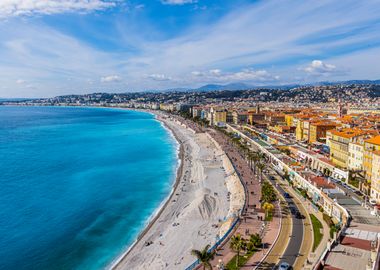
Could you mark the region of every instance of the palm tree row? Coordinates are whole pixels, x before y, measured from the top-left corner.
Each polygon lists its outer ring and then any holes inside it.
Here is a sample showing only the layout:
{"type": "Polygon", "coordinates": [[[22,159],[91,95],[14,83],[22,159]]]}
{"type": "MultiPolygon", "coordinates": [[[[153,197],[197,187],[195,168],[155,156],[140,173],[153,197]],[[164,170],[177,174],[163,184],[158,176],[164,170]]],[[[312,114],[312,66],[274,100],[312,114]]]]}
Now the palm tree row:
{"type": "Polygon", "coordinates": [[[239,261],[241,252],[252,252],[254,251],[262,245],[262,241],[260,236],[258,235],[260,234],[252,234],[248,240],[243,238],[239,233],[231,238],[230,246],[232,250],[236,251],[236,266],[238,269],[239,265],[239,261]]]}
{"type": "Polygon", "coordinates": [[[277,199],[277,195],[276,192],[273,187],[269,182],[266,181],[262,184],[261,189],[261,201],[263,204],[266,203],[271,203],[277,199]]]}
{"type": "Polygon", "coordinates": [[[254,174],[256,175],[257,171],[258,172],[260,176],[260,180],[262,180],[263,176],[263,172],[266,167],[266,158],[264,154],[262,152],[249,150],[246,157],[250,165],[251,169],[253,169],[254,174]]]}

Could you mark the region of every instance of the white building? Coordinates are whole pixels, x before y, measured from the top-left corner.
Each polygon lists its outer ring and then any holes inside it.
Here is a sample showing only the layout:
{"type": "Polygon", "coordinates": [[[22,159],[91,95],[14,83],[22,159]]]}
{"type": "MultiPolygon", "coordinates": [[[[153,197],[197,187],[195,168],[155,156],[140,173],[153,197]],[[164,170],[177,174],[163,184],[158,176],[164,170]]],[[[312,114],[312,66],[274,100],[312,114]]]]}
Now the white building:
{"type": "Polygon", "coordinates": [[[354,171],[359,171],[363,170],[363,162],[364,152],[364,148],[363,144],[352,142],[350,142],[349,144],[348,153],[349,151],[348,164],[348,169],[354,171]]]}

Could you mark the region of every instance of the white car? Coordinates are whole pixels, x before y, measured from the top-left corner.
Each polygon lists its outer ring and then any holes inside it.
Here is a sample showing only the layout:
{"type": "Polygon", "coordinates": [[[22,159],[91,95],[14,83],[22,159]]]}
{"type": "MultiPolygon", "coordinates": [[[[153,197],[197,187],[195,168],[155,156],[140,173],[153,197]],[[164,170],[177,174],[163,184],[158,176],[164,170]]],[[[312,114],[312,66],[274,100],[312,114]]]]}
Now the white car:
{"type": "Polygon", "coordinates": [[[375,199],[370,199],[369,202],[371,206],[376,206],[377,204],[375,199]]]}

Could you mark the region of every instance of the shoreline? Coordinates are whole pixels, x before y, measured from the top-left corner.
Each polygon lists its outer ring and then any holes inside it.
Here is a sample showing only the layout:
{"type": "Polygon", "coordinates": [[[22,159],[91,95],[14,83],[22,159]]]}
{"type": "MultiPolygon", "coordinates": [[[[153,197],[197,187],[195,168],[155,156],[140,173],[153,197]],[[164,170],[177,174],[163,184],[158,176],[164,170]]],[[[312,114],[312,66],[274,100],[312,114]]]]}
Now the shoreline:
{"type": "MultiPolygon", "coordinates": [[[[119,256],[117,258],[114,262],[111,262],[111,265],[106,268],[111,270],[117,268],[123,259],[124,259],[130,254],[133,249],[142,239],[149,231],[159,218],[170,202],[178,188],[181,178],[183,174],[183,167],[184,151],[183,143],[178,137],[175,131],[170,127],[163,121],[161,120],[159,115],[150,111],[129,109],[125,108],[132,111],[138,111],[148,113],[154,116],[155,120],[159,122],[168,132],[178,144],[180,146],[177,148],[178,154],[178,163],[176,171],[176,175],[174,183],[172,184],[172,188],[170,193],[165,200],[163,200],[161,204],[148,220],[143,230],[139,233],[137,237],[134,241],[128,248],[128,249],[119,256]]],[[[124,109],[124,108],[116,108],[117,109],[124,109]]],[[[108,108],[107,106],[103,108],[108,108]]]]}
{"type": "Polygon", "coordinates": [[[180,145],[181,164],[177,173],[176,180],[172,192],[160,210],[139,235],[136,241],[121,255],[112,264],[111,270],[138,269],[184,269],[193,263],[195,259],[189,252],[193,249],[200,249],[209,244],[214,245],[225,233],[231,225],[231,209],[240,209],[244,199],[244,193],[241,189],[241,184],[236,174],[231,174],[232,166],[224,151],[204,132],[197,133],[191,128],[174,117],[158,112],[139,110],[156,116],[156,120],[161,122],[164,127],[170,131],[180,145]],[[226,157],[230,164],[226,168],[226,157]]]}
{"type": "Polygon", "coordinates": [[[239,191],[240,180],[237,184],[231,180],[233,176],[226,172],[234,168],[230,166],[226,167],[224,159],[225,153],[214,141],[207,137],[208,133],[196,133],[193,129],[172,116],[157,111],[115,107],[99,107],[89,107],[96,108],[126,110],[148,113],[154,116],[154,120],[159,122],[177,144],[176,150],[178,158],[175,180],[171,184],[171,191],[144,223],[134,240],[130,245],[125,246],[125,250],[108,263],[105,269],[145,269],[151,269],[150,264],[156,269],[165,269],[174,263],[176,270],[180,264],[182,269],[191,264],[190,250],[202,248],[207,244],[213,244],[216,237],[220,236],[222,225],[224,230],[232,224],[226,225],[232,207],[236,202],[232,197],[245,195],[239,191]],[[157,247],[158,241],[162,247],[161,240],[169,246],[167,248],[157,247]],[[183,242],[175,243],[179,239],[184,236],[183,242]],[[175,222],[180,221],[181,225],[177,228],[175,222]],[[154,245],[147,247],[152,243],[151,239],[155,241],[154,245]],[[145,236],[147,245],[142,243],[145,236]],[[209,205],[210,201],[214,200],[214,205],[209,205]],[[169,215],[174,218],[169,220],[169,215]],[[155,250],[152,254],[153,246],[155,250]]]}

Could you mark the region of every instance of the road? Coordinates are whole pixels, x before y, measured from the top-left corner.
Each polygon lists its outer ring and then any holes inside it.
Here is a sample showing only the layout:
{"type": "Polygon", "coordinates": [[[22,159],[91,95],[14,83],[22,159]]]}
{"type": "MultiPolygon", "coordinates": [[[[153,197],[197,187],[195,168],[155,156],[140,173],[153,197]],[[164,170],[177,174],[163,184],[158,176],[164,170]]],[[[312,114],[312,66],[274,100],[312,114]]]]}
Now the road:
{"type": "Polygon", "coordinates": [[[297,211],[301,213],[303,212],[298,206],[295,202],[292,197],[286,198],[284,194],[287,193],[278,183],[283,180],[277,174],[271,173],[267,178],[277,189],[282,195],[284,197],[291,215],[292,223],[293,224],[291,237],[287,247],[283,255],[281,261],[285,261],[294,267],[297,259],[300,253],[304,232],[304,220],[295,216],[297,211]],[[272,180],[268,177],[275,177],[276,180],[272,180]]]}

